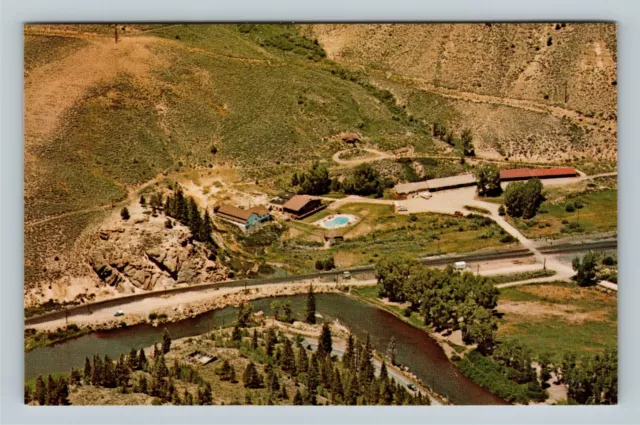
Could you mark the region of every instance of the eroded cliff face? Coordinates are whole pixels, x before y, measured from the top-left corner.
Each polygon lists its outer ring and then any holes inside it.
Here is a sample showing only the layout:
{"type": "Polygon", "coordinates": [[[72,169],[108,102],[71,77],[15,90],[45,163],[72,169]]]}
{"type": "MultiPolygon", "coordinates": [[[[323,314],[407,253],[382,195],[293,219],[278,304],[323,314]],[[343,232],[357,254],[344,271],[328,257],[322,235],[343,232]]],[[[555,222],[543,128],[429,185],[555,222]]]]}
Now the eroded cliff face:
{"type": "Polygon", "coordinates": [[[42,283],[38,291],[31,291],[32,296],[25,301],[27,305],[38,304],[52,299],[57,302],[80,302],[126,294],[171,288],[180,285],[190,285],[207,282],[218,282],[228,278],[230,270],[220,262],[211,248],[193,240],[187,227],[172,219],[171,229],[166,226],[167,217],[160,213],[154,214],[150,208],[144,208],[139,205],[129,205],[131,219],[124,221],[116,211],[97,228],[86,232],[84,242],[75,249],[75,258],[63,259],[54,271],[52,267],[51,280],[42,283]]]}

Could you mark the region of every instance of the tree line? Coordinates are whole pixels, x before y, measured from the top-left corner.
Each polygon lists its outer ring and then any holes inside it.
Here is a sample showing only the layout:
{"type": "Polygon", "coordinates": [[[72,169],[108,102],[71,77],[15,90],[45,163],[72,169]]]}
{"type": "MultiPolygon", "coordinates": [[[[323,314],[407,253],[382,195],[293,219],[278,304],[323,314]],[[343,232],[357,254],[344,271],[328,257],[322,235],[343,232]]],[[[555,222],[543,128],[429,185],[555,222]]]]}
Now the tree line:
{"type": "Polygon", "coordinates": [[[316,162],[307,170],[299,174],[297,172],[292,175],[291,182],[291,186],[298,189],[299,193],[318,196],[326,194],[330,192],[336,192],[366,196],[373,195],[377,197],[382,197],[385,188],[393,187],[393,181],[383,178],[377,170],[367,163],[360,164],[355,167],[350,174],[341,181],[337,178],[332,179],[329,174],[327,165],[316,162]]]}
{"type": "Polygon", "coordinates": [[[379,260],[376,264],[376,276],[379,287],[379,295],[395,302],[409,302],[409,311],[421,313],[425,325],[434,326],[438,331],[448,329],[461,330],[464,340],[469,343],[477,343],[480,351],[489,352],[493,348],[497,326],[496,310],[499,292],[489,279],[466,272],[462,273],[454,270],[451,266],[441,270],[424,267],[414,260],[397,257],[390,257],[379,260]]]}

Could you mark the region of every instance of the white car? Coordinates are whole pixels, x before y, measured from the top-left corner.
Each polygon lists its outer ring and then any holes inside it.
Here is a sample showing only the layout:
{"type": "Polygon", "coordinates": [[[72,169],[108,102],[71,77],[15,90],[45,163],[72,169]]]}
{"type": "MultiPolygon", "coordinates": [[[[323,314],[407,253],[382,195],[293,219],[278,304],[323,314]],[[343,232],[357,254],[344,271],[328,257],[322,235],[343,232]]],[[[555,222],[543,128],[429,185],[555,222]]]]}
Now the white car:
{"type": "Polygon", "coordinates": [[[424,199],[429,199],[433,196],[432,195],[429,191],[424,191],[419,193],[419,196],[424,199]]]}
{"type": "Polygon", "coordinates": [[[114,313],[115,318],[116,317],[123,316],[124,314],[125,313],[121,310],[118,310],[118,311],[114,313]]]}

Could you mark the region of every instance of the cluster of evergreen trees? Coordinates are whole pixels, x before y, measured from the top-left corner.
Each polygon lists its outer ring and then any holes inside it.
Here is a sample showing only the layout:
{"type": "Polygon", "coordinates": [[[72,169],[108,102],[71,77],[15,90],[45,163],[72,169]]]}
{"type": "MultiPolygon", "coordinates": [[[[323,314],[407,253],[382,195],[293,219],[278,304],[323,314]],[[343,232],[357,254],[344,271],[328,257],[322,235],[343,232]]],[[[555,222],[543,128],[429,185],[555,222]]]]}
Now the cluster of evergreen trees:
{"type": "MultiPolygon", "coordinates": [[[[294,405],[316,405],[322,403],[340,405],[358,405],[379,404],[383,405],[428,404],[430,400],[420,394],[412,394],[389,377],[386,364],[382,364],[380,373],[376,376],[373,361],[373,350],[368,335],[364,344],[351,334],[342,361],[332,354],[332,338],[330,328],[326,322],[322,328],[317,350],[312,352],[302,346],[301,341],[297,340],[295,345],[286,335],[277,333],[274,328],[267,329],[264,336],[264,352],[267,356],[262,374],[254,361],[250,361],[243,372],[242,383],[247,390],[268,389],[268,404],[275,404],[274,400],[291,400],[286,388],[286,382],[293,382],[297,388],[292,400],[294,405]]],[[[254,331],[250,349],[262,352],[263,347],[258,342],[256,330],[254,331]]],[[[246,398],[251,402],[250,394],[246,398]]]]}
{"type": "Polygon", "coordinates": [[[424,267],[413,260],[394,257],[381,259],[376,265],[376,275],[380,289],[379,296],[398,302],[410,302],[409,310],[422,313],[425,325],[433,325],[437,330],[452,329],[461,329],[465,341],[478,344],[479,349],[484,352],[490,351],[493,346],[497,324],[495,313],[499,292],[489,279],[466,272],[460,273],[449,266],[443,271],[424,267]]]}
{"type": "Polygon", "coordinates": [[[24,393],[24,403],[27,404],[33,401],[40,405],[69,405],[69,384],[67,380],[64,376],[56,379],[50,375],[47,376],[46,383],[41,374],[35,379],[35,386],[33,392],[31,390],[28,386],[25,386],[24,393]]]}
{"type": "MultiPolygon", "coordinates": [[[[455,146],[456,140],[453,130],[445,123],[441,123],[435,122],[433,125],[433,136],[443,141],[451,146],[455,146]]],[[[475,150],[473,144],[472,130],[467,128],[462,131],[460,140],[461,140],[464,156],[475,156],[475,150]]]]}
{"type": "Polygon", "coordinates": [[[203,216],[202,216],[193,197],[185,197],[181,188],[177,187],[173,194],[169,195],[164,203],[164,211],[165,215],[169,216],[188,226],[195,240],[206,243],[212,248],[216,248],[212,237],[213,224],[209,213],[206,209],[203,216]]]}

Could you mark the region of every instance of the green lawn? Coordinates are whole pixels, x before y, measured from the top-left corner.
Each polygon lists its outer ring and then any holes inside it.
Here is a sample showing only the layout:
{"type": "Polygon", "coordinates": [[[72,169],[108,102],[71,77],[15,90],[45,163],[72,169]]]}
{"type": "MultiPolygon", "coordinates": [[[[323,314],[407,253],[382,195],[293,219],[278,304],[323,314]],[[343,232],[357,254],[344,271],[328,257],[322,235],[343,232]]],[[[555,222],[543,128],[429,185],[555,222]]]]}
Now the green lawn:
{"type": "Polygon", "coordinates": [[[316,259],[333,256],[338,268],[354,267],[373,263],[382,256],[394,254],[404,254],[415,257],[419,257],[441,253],[468,252],[486,248],[506,247],[508,243],[501,241],[504,236],[503,230],[494,223],[469,218],[427,213],[411,216],[394,214],[392,205],[378,204],[352,203],[331,211],[355,215],[360,218],[356,224],[336,231],[344,235],[345,240],[337,243],[328,249],[308,250],[309,243],[316,246],[322,242],[325,231],[319,228],[303,222],[291,222],[289,225],[296,230],[296,235],[284,244],[273,244],[267,251],[265,258],[269,262],[284,263],[291,273],[301,273],[313,271],[316,259]]]}
{"type": "Polygon", "coordinates": [[[543,202],[538,213],[533,219],[527,220],[508,218],[510,222],[523,232],[526,237],[533,238],[558,238],[575,234],[608,232],[617,230],[617,189],[605,189],[573,194],[564,194],[557,191],[549,191],[549,196],[553,200],[543,202]],[[574,210],[569,212],[566,208],[569,204],[574,206],[574,210]],[[575,208],[576,203],[584,206],[581,208],[575,208]]]}
{"type": "Polygon", "coordinates": [[[550,352],[557,361],[566,353],[602,352],[605,348],[614,348],[617,344],[617,296],[603,293],[594,288],[580,288],[575,283],[559,282],[527,285],[502,289],[500,293],[499,311],[504,311],[505,304],[510,306],[500,320],[498,331],[498,341],[514,340],[531,348],[534,353],[550,352]]]}

